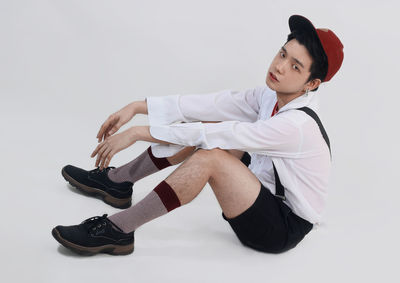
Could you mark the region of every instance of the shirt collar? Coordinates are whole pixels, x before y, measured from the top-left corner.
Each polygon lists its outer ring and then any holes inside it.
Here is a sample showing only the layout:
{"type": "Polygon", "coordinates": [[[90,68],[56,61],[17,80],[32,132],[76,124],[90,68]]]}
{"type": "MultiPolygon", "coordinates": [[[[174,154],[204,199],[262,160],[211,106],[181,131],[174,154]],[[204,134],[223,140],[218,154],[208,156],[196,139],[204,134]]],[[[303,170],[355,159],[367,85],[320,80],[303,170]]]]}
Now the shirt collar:
{"type": "MultiPolygon", "coordinates": [[[[291,101],[285,105],[280,109],[279,109],[277,114],[291,109],[295,109],[307,106],[308,107],[313,109],[316,110],[318,109],[318,97],[315,92],[309,92],[308,94],[304,94],[291,101]]],[[[276,92],[275,95],[276,97],[276,92]]]]}

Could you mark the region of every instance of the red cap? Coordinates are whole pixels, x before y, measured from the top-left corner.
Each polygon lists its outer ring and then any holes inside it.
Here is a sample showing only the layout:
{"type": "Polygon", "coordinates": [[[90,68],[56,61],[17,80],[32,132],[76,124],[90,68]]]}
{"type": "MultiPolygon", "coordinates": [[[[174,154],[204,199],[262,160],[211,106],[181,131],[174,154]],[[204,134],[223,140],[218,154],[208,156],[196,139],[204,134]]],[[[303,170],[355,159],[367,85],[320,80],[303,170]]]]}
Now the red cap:
{"type": "Polygon", "coordinates": [[[315,28],[311,22],[306,18],[302,16],[298,15],[292,15],[289,19],[289,26],[291,31],[296,30],[309,32],[318,38],[328,59],[328,71],[326,76],[322,82],[326,82],[330,80],[336,73],[341,67],[344,55],[343,50],[343,46],[341,42],[337,36],[331,30],[324,28],[315,28]]]}

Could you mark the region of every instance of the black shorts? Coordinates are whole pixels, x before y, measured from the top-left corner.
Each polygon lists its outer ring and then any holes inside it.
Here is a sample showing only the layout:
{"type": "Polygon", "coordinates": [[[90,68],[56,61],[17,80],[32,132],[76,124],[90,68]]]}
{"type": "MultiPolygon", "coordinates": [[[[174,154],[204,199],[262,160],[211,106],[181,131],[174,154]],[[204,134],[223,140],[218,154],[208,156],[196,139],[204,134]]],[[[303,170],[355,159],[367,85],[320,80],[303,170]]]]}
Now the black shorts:
{"type": "MultiPolygon", "coordinates": [[[[293,248],[312,230],[313,224],[293,213],[289,207],[279,198],[274,195],[265,187],[261,183],[261,189],[259,194],[253,205],[241,214],[228,220],[222,211],[223,218],[228,222],[236,234],[242,244],[259,251],[271,253],[281,253],[293,248]]],[[[246,152],[241,160],[247,167],[250,163],[250,155],[246,152]]]]}

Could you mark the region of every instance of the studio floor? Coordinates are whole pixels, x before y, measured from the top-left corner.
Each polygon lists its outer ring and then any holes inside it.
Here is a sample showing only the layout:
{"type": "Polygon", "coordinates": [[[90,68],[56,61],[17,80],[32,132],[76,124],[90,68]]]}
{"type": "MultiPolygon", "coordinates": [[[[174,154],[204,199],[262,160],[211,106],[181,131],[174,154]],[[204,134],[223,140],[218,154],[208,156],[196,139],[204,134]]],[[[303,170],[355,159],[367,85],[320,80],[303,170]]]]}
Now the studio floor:
{"type": "MultiPolygon", "coordinates": [[[[13,147],[4,153],[7,162],[0,165],[6,181],[3,188],[2,207],[3,222],[1,236],[3,244],[1,259],[2,275],[16,282],[85,282],[89,280],[99,282],[122,282],[129,279],[138,282],[251,282],[258,282],[263,279],[273,282],[287,282],[295,280],[299,282],[330,282],[346,281],[346,276],[369,282],[379,281],[390,282],[397,261],[388,261],[396,255],[395,245],[398,234],[389,232],[398,224],[395,203],[381,194],[358,195],[360,188],[371,191],[362,180],[342,180],[340,176],[334,176],[325,218],[321,225],[312,230],[296,248],[279,255],[257,252],[242,245],[236,237],[228,223],[223,220],[217,200],[208,184],[194,201],[140,227],[135,234],[135,251],[128,256],[114,256],[103,254],[87,257],[77,255],[60,245],[50,234],[53,226],[78,224],[85,219],[95,215],[112,214],[120,210],[107,205],[100,200],[84,195],[68,184],[61,176],[62,165],[71,164],[87,169],[94,168],[94,160],[88,158],[96,142],[93,136],[97,130],[87,131],[86,123],[81,118],[86,114],[75,111],[73,115],[54,116],[53,122],[48,122],[46,117],[52,113],[37,103],[34,108],[26,107],[23,116],[17,118],[25,121],[24,135],[6,125],[6,131],[16,131],[9,138],[13,147]],[[43,125],[39,131],[37,125],[43,125]],[[352,187],[357,189],[349,192],[352,187]]],[[[175,165],[135,182],[133,196],[136,203],[179,166],[175,165]]],[[[122,165],[145,150],[149,144],[145,142],[139,142],[131,148],[115,157],[113,166],[122,165]]],[[[17,106],[19,101],[7,100],[9,110],[17,106]]],[[[65,112],[69,105],[66,101],[57,111],[65,112]]]]}
{"type": "MultiPolygon", "coordinates": [[[[239,1],[223,0],[185,1],[181,0],[159,1],[45,1],[0,1],[0,121],[1,126],[0,167],[1,183],[0,278],[2,282],[74,283],[89,282],[104,283],[113,282],[297,282],[305,283],[370,282],[398,282],[399,229],[398,142],[398,65],[396,59],[400,37],[397,29],[399,5],[397,1],[336,1],[326,4],[319,1],[239,1]],[[94,168],[95,161],[89,156],[97,145],[96,135],[100,126],[109,115],[131,102],[157,95],[207,93],[225,89],[242,90],[263,85],[269,65],[289,33],[288,17],[294,14],[306,15],[319,27],[333,29],[344,43],[344,60],[342,68],[332,81],[320,87],[322,120],[330,138],[333,158],[328,200],[322,224],[310,232],[296,248],[282,254],[268,254],[255,251],[242,245],[221,215],[221,209],[209,185],[192,202],[140,227],[135,234],[135,251],[126,257],[103,254],[87,257],[77,255],[62,246],[52,237],[51,230],[57,225],[73,225],[93,216],[119,212],[98,199],[83,195],[67,184],[61,175],[62,166],[70,164],[89,170],[94,168]]],[[[173,166],[135,182],[133,197],[136,203],[179,166],[173,166]]],[[[140,141],[114,156],[111,166],[120,166],[136,157],[150,146],[148,142],[140,141]]],[[[147,116],[138,114],[127,126],[148,125],[147,116]]]]}

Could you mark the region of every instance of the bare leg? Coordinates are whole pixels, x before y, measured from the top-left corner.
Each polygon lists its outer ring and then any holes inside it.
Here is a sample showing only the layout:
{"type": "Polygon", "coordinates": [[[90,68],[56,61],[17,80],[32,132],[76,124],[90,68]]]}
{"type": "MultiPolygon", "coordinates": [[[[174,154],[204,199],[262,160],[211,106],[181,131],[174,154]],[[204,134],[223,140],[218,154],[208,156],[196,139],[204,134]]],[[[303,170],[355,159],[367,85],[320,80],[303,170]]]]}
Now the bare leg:
{"type": "Polygon", "coordinates": [[[212,188],[224,213],[227,218],[232,218],[240,214],[252,205],[257,197],[261,188],[261,184],[255,175],[238,159],[244,153],[239,151],[228,151],[217,148],[210,150],[199,149],[193,154],[170,175],[165,180],[173,189],[177,195],[182,205],[188,203],[196,197],[208,182],[212,188]]]}
{"type": "MultiPolygon", "coordinates": [[[[112,215],[108,217],[113,223],[127,233],[135,230],[145,223],[163,215],[180,206],[188,203],[195,198],[208,182],[211,186],[226,217],[232,218],[242,213],[253,204],[260,192],[261,184],[255,175],[235,156],[231,153],[225,150],[217,149],[207,150],[201,149],[196,151],[188,158],[171,174],[151,191],[147,196],[134,206],[130,208],[112,215]]],[[[240,156],[239,151],[233,152],[240,156]]]]}

